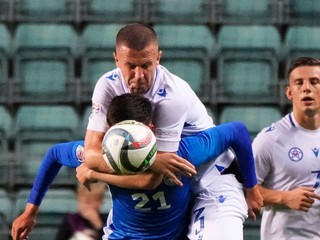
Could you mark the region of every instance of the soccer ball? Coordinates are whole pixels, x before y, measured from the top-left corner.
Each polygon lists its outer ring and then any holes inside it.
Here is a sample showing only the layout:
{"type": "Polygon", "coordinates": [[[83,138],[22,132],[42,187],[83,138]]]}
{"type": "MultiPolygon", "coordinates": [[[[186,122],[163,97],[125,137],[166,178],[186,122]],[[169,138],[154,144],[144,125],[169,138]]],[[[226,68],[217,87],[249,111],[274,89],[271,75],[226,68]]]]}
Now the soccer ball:
{"type": "Polygon", "coordinates": [[[132,120],[123,121],[111,127],[106,133],[102,141],[103,157],[109,167],[113,169],[116,174],[134,174],[142,172],[149,168],[155,160],[157,149],[156,138],[151,129],[142,123],[132,120]]]}

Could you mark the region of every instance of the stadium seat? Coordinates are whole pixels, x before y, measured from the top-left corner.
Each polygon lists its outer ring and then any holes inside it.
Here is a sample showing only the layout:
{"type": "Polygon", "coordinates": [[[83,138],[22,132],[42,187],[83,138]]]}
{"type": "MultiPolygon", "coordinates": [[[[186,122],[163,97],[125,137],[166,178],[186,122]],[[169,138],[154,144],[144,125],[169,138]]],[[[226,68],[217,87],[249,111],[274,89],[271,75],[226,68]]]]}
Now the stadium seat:
{"type": "MultiPolygon", "coordinates": [[[[74,109],[70,106],[57,106],[50,105],[46,106],[21,106],[18,110],[16,116],[16,123],[15,130],[16,134],[15,143],[15,159],[16,163],[15,170],[15,185],[22,186],[26,185],[29,186],[34,180],[36,173],[45,154],[50,147],[57,143],[75,140],[75,132],[77,129],[79,122],[78,117],[74,109]]],[[[55,185],[73,185],[75,182],[75,178],[69,176],[74,176],[75,170],[63,167],[60,171],[58,176],[54,182],[55,185]]]]}
{"type": "Polygon", "coordinates": [[[285,37],[285,45],[287,50],[286,57],[286,69],[288,69],[292,60],[303,56],[307,56],[320,58],[320,46],[318,40],[320,36],[320,26],[291,26],[287,31],[285,37]]]}
{"type": "Polygon", "coordinates": [[[142,12],[143,8],[142,5],[144,1],[142,0],[108,0],[108,3],[104,0],[81,0],[81,5],[82,21],[90,23],[95,23],[100,22],[107,23],[105,22],[113,23],[136,22],[140,22],[143,16],[142,12]]]}
{"type": "Polygon", "coordinates": [[[244,239],[247,240],[260,240],[260,230],[261,220],[262,214],[258,215],[255,221],[252,220],[248,218],[245,222],[244,225],[244,230],[243,228],[244,235],[244,239]]]}
{"type": "Polygon", "coordinates": [[[83,46],[82,63],[81,90],[82,88],[81,101],[87,103],[91,103],[91,99],[94,87],[97,81],[103,74],[116,68],[116,65],[113,57],[113,53],[115,50],[115,41],[116,35],[119,30],[123,25],[117,24],[89,24],[85,29],[81,37],[83,46]]]}
{"type": "Polygon", "coordinates": [[[170,24],[204,24],[215,21],[215,13],[214,8],[213,1],[199,0],[196,1],[192,0],[160,0],[162,1],[155,0],[151,0],[150,11],[150,17],[149,21],[155,24],[161,24],[159,23],[170,24]]]}
{"type": "Polygon", "coordinates": [[[260,1],[252,0],[218,0],[219,14],[219,19],[222,24],[271,24],[277,22],[277,4],[278,0],[258,0],[260,1]]]}
{"type": "Polygon", "coordinates": [[[78,1],[72,0],[57,0],[53,1],[49,0],[12,0],[15,2],[14,7],[14,15],[15,21],[20,22],[18,23],[25,22],[32,22],[30,23],[39,22],[66,22],[68,23],[75,19],[76,3],[78,1]]]}
{"type": "MultiPolygon", "coordinates": [[[[73,212],[77,212],[77,203],[76,194],[74,190],[68,189],[49,189],[44,198],[41,205],[41,209],[39,212],[37,219],[37,223],[31,234],[29,236],[30,239],[55,239],[54,237],[58,229],[58,227],[62,222],[63,218],[66,213],[73,212]],[[50,236],[44,236],[44,234],[50,232],[50,236]],[[39,238],[42,236],[44,238],[39,238]]],[[[30,189],[19,189],[16,195],[16,200],[14,208],[14,216],[20,215],[24,210],[30,193],[30,189]]]]}
{"type": "Polygon", "coordinates": [[[10,114],[6,109],[4,106],[0,106],[0,186],[2,186],[9,187],[10,183],[9,181],[10,171],[11,170],[10,165],[11,156],[9,152],[9,140],[13,137],[12,130],[12,124],[13,120],[11,115],[10,114]]]}
{"type": "Polygon", "coordinates": [[[0,207],[1,205],[0,212],[0,235],[1,239],[9,239],[8,236],[9,236],[8,233],[10,233],[9,228],[11,224],[12,218],[12,213],[13,209],[12,208],[12,201],[9,196],[8,192],[3,188],[0,188],[0,207]]]}
{"type": "MultiPolygon", "coordinates": [[[[0,103],[5,103],[8,101],[9,93],[9,87],[8,82],[9,84],[8,73],[8,61],[10,53],[11,46],[10,45],[11,40],[11,36],[8,30],[5,25],[1,24],[0,25],[0,40],[1,38],[0,45],[0,103]]],[[[0,10],[1,8],[1,1],[0,3],[0,10]]]]}
{"type": "Polygon", "coordinates": [[[286,23],[290,25],[318,25],[319,23],[318,19],[320,12],[320,8],[319,1],[317,0],[299,1],[301,0],[285,0],[284,3],[285,10],[286,16],[286,23]]]}
{"type": "Polygon", "coordinates": [[[188,82],[193,89],[204,102],[208,101],[209,95],[208,91],[210,82],[210,68],[211,60],[215,57],[214,53],[215,39],[208,28],[203,25],[155,25],[154,28],[158,35],[159,47],[163,52],[163,54],[160,63],[170,71],[188,82]]]}
{"type": "Polygon", "coordinates": [[[225,106],[222,110],[220,116],[220,123],[223,123],[233,121],[242,121],[247,127],[251,135],[252,139],[265,127],[278,120],[282,118],[282,114],[278,108],[270,106],[225,106]]]}
{"type": "Polygon", "coordinates": [[[218,34],[218,40],[219,50],[217,65],[217,80],[214,86],[214,92],[212,100],[212,104],[221,103],[252,103],[276,103],[278,94],[278,67],[280,55],[280,46],[281,48],[280,36],[276,29],[272,26],[233,26],[223,26],[218,34]]]}
{"type": "Polygon", "coordinates": [[[11,0],[1,0],[0,3],[0,20],[1,22],[5,22],[8,21],[9,13],[10,12],[9,9],[9,1],[11,0]]]}
{"type": "Polygon", "coordinates": [[[58,24],[20,24],[17,28],[14,38],[14,67],[15,93],[14,97],[16,103],[69,103],[73,103],[78,90],[75,86],[75,75],[74,70],[75,66],[74,62],[78,48],[78,39],[76,34],[70,25],[58,24]]]}

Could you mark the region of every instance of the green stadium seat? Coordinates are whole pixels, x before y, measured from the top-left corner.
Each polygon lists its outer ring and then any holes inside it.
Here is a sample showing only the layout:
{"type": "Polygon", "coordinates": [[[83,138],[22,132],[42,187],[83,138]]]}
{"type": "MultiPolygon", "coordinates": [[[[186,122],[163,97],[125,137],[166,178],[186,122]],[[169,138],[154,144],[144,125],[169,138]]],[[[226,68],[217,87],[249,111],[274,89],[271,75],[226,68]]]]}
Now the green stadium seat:
{"type": "Polygon", "coordinates": [[[140,22],[143,16],[142,12],[143,8],[143,0],[108,0],[107,2],[104,0],[81,0],[81,5],[82,21],[90,23],[94,23],[101,22],[105,23],[107,22],[111,23],[134,22],[140,22]]]}
{"type": "MultiPolygon", "coordinates": [[[[13,212],[12,205],[12,201],[9,196],[8,192],[3,188],[0,188],[0,207],[1,205],[0,212],[0,230],[8,228],[10,226],[12,219],[12,210],[13,212]]],[[[0,237],[1,235],[1,230],[0,232],[0,237]]],[[[5,238],[0,238],[3,239],[7,239],[5,238]]]]}
{"type": "Polygon", "coordinates": [[[214,86],[214,96],[212,99],[212,104],[223,103],[252,103],[276,103],[278,95],[278,67],[280,56],[280,49],[281,47],[280,36],[275,27],[271,26],[233,26],[223,26],[218,34],[218,43],[220,50],[217,63],[217,80],[214,86]]]}
{"type": "Polygon", "coordinates": [[[320,46],[318,40],[320,37],[320,26],[291,26],[287,31],[285,37],[285,45],[287,50],[286,59],[286,69],[288,69],[292,60],[303,56],[307,56],[320,58],[320,46]]]}
{"type": "Polygon", "coordinates": [[[277,22],[277,4],[278,0],[258,0],[260,1],[252,0],[218,0],[219,12],[219,19],[222,24],[271,24],[277,22]]]}
{"type": "MultiPolygon", "coordinates": [[[[52,188],[48,190],[41,204],[41,209],[39,212],[37,219],[37,226],[42,227],[57,227],[61,223],[63,218],[66,213],[73,212],[77,212],[77,202],[76,195],[75,191],[67,188],[57,189],[52,188]]],[[[16,216],[20,215],[24,211],[26,203],[30,193],[30,189],[19,189],[16,195],[16,200],[14,210],[16,216]]],[[[32,239],[30,235],[31,240],[32,239]]]]}
{"type": "Polygon", "coordinates": [[[276,107],[268,106],[225,106],[222,110],[220,116],[220,123],[223,123],[233,121],[242,121],[247,127],[251,135],[252,139],[265,127],[278,120],[282,118],[281,110],[276,107]]]}
{"type": "Polygon", "coordinates": [[[20,22],[18,23],[25,22],[42,22],[40,23],[47,22],[70,22],[75,19],[76,1],[74,0],[53,0],[55,1],[49,0],[14,0],[15,4],[14,5],[14,15],[15,21],[20,22]]]}
{"type": "Polygon", "coordinates": [[[297,0],[286,0],[285,2],[284,0],[285,6],[285,12],[287,13],[286,18],[286,23],[290,25],[319,25],[319,21],[318,19],[320,12],[320,5],[318,0],[309,0],[305,1],[297,0]]]}
{"type": "MultiPolygon", "coordinates": [[[[75,131],[77,131],[79,121],[76,111],[70,106],[63,106],[43,105],[41,106],[21,106],[18,110],[16,116],[15,135],[16,133],[15,144],[15,173],[14,184],[18,186],[30,185],[34,181],[37,171],[44,156],[48,149],[57,143],[75,140],[75,131]]],[[[75,170],[70,168],[62,167],[57,178],[54,182],[55,185],[72,185],[75,183],[76,179],[69,176],[74,176],[75,170]]]]}
{"type": "Polygon", "coordinates": [[[160,63],[170,71],[188,82],[193,89],[204,102],[208,101],[209,95],[208,91],[210,83],[210,69],[211,61],[215,55],[214,49],[215,43],[215,39],[209,29],[203,25],[155,25],[154,28],[158,35],[159,47],[163,52],[163,54],[160,63]]]}
{"type": "Polygon", "coordinates": [[[11,0],[0,0],[0,20],[1,22],[5,22],[8,21],[9,15],[9,5],[10,7],[9,2],[11,0]]]}
{"type": "Polygon", "coordinates": [[[77,90],[75,82],[75,64],[74,64],[78,49],[78,38],[75,32],[70,25],[58,24],[20,24],[17,28],[14,38],[14,69],[15,91],[14,99],[16,103],[73,103],[77,94],[77,90]]]}
{"type": "Polygon", "coordinates": [[[12,129],[12,125],[13,121],[12,117],[5,107],[4,106],[0,106],[0,186],[8,187],[10,184],[9,179],[11,171],[10,164],[11,156],[9,150],[9,142],[10,140],[13,136],[12,129]]]}
{"type": "MultiPolygon", "coordinates": [[[[0,45],[0,103],[6,103],[8,100],[9,95],[8,74],[8,58],[9,60],[11,46],[10,45],[11,40],[11,36],[8,30],[5,25],[1,24],[0,25],[0,40],[1,38],[0,45]]],[[[0,10],[1,8],[1,3],[0,5],[0,10]]]]}
{"type": "Polygon", "coordinates": [[[82,92],[81,96],[83,102],[91,103],[91,99],[94,87],[97,81],[103,74],[116,68],[116,65],[113,57],[113,53],[115,50],[115,41],[116,35],[120,29],[124,25],[118,24],[89,24],[85,29],[81,37],[82,41],[83,49],[82,60],[82,69],[81,86],[82,92]]]}
{"type": "Polygon", "coordinates": [[[258,215],[255,221],[252,220],[248,218],[245,222],[244,225],[244,231],[243,229],[244,235],[244,240],[260,240],[260,230],[261,220],[262,214],[258,215]]]}
{"type": "Polygon", "coordinates": [[[213,2],[209,1],[201,0],[193,1],[195,0],[160,0],[162,1],[155,0],[151,0],[150,11],[150,17],[149,21],[155,24],[163,23],[168,24],[204,24],[215,21],[215,15],[213,2]]]}

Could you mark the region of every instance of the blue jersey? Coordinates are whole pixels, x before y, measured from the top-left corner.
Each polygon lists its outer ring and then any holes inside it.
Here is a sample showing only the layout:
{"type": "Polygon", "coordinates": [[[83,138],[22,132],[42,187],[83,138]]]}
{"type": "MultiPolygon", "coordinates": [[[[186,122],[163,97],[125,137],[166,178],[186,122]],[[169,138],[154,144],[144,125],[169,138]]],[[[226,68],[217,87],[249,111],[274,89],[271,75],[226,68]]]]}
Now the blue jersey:
{"type": "MultiPolygon", "coordinates": [[[[187,225],[188,215],[188,207],[191,195],[190,178],[180,177],[183,183],[182,187],[177,186],[171,181],[165,177],[161,184],[154,190],[150,191],[142,190],[132,190],[121,188],[114,186],[109,186],[111,192],[113,204],[113,215],[112,224],[108,227],[112,232],[108,239],[177,239],[183,232],[187,225]]],[[[236,122],[219,125],[194,135],[182,138],[177,154],[197,166],[209,160],[213,159],[230,147],[233,148],[239,160],[243,173],[246,186],[254,186],[256,182],[250,136],[245,126],[242,123],[236,122]]],[[[66,165],[70,167],[77,167],[80,163],[76,150],[83,142],[74,142],[59,144],[53,147],[48,153],[43,161],[29,199],[29,203],[40,204],[41,198],[45,193],[45,186],[51,184],[55,176],[54,174],[48,176],[50,166],[66,165]],[[37,182],[42,179],[42,183],[37,182]],[[42,175],[46,177],[38,176],[42,175]]]]}

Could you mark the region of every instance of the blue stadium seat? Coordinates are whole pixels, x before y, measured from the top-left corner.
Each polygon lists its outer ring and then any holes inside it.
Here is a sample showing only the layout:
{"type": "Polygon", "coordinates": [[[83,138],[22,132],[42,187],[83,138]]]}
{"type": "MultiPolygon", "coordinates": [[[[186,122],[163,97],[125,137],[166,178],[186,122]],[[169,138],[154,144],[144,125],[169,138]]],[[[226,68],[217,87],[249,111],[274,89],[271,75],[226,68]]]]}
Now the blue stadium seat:
{"type": "Polygon", "coordinates": [[[215,21],[215,10],[213,1],[199,0],[196,1],[192,0],[160,0],[162,1],[155,0],[151,0],[150,11],[150,17],[149,21],[155,24],[163,23],[166,24],[204,24],[215,21]]]}
{"type": "Polygon", "coordinates": [[[116,65],[113,57],[113,53],[115,50],[115,41],[116,35],[120,28],[124,25],[118,24],[89,24],[85,29],[81,37],[83,47],[82,62],[82,67],[81,86],[82,92],[81,96],[83,102],[91,103],[91,99],[94,87],[98,79],[105,73],[116,68],[116,65]]]}
{"type": "Polygon", "coordinates": [[[218,0],[219,14],[219,19],[222,24],[271,24],[277,22],[277,8],[278,0],[258,0],[260,1],[252,0],[218,0]]]}
{"type": "Polygon", "coordinates": [[[18,23],[25,22],[42,22],[40,23],[47,22],[60,22],[58,23],[64,22],[68,23],[74,20],[75,18],[77,6],[76,5],[77,1],[73,0],[53,0],[55,1],[49,0],[13,0],[15,4],[14,5],[14,15],[15,21],[20,22],[18,23]]]}
{"type": "MultiPolygon", "coordinates": [[[[42,159],[49,148],[57,143],[75,140],[75,131],[77,131],[79,121],[76,111],[70,106],[65,106],[43,105],[41,106],[21,106],[18,110],[16,116],[16,128],[15,132],[16,136],[15,141],[15,159],[16,163],[15,170],[15,185],[19,186],[30,185],[33,181],[42,159]]],[[[69,176],[74,176],[75,170],[63,167],[60,171],[58,176],[54,183],[56,185],[73,185],[77,179],[69,176]]]]}
{"type": "MultiPolygon", "coordinates": [[[[0,45],[0,103],[5,103],[8,101],[9,95],[9,87],[8,82],[9,84],[8,73],[8,61],[10,54],[11,45],[10,44],[11,40],[11,36],[8,30],[5,25],[1,24],[0,25],[0,40],[1,38],[0,45]]],[[[0,8],[1,10],[1,6],[0,4],[0,8]]]]}
{"type": "Polygon", "coordinates": [[[223,26],[218,34],[218,43],[220,51],[218,55],[217,75],[217,79],[214,90],[214,95],[212,99],[212,104],[223,103],[276,103],[278,95],[278,68],[280,56],[280,50],[281,46],[280,35],[275,27],[271,26],[257,26],[253,25],[247,26],[233,26],[223,26]]]}
{"type": "Polygon", "coordinates": [[[205,25],[155,25],[154,28],[158,35],[159,47],[163,52],[163,54],[160,63],[170,71],[188,82],[193,89],[204,102],[208,101],[209,95],[208,91],[210,83],[210,64],[215,55],[214,49],[215,45],[215,39],[210,30],[205,25]]]}
{"type": "Polygon", "coordinates": [[[220,114],[220,118],[219,122],[221,123],[233,121],[242,121],[247,127],[251,135],[252,139],[265,127],[278,120],[282,118],[282,115],[280,109],[270,106],[225,106],[222,110],[220,114]]]}
{"type": "Polygon", "coordinates": [[[90,23],[95,23],[100,22],[107,23],[105,22],[113,23],[136,22],[140,22],[143,18],[143,0],[108,0],[108,3],[104,0],[81,0],[81,5],[82,21],[90,23]]]}
{"type": "Polygon", "coordinates": [[[15,91],[14,99],[16,103],[70,103],[74,103],[77,92],[75,81],[75,59],[79,48],[77,35],[70,25],[58,24],[19,24],[14,37],[14,69],[15,91]]]}
{"type": "Polygon", "coordinates": [[[320,37],[320,26],[290,26],[286,33],[285,38],[285,45],[287,50],[286,57],[286,69],[288,69],[292,60],[303,56],[307,56],[320,58],[320,46],[318,40],[320,37]]]}

